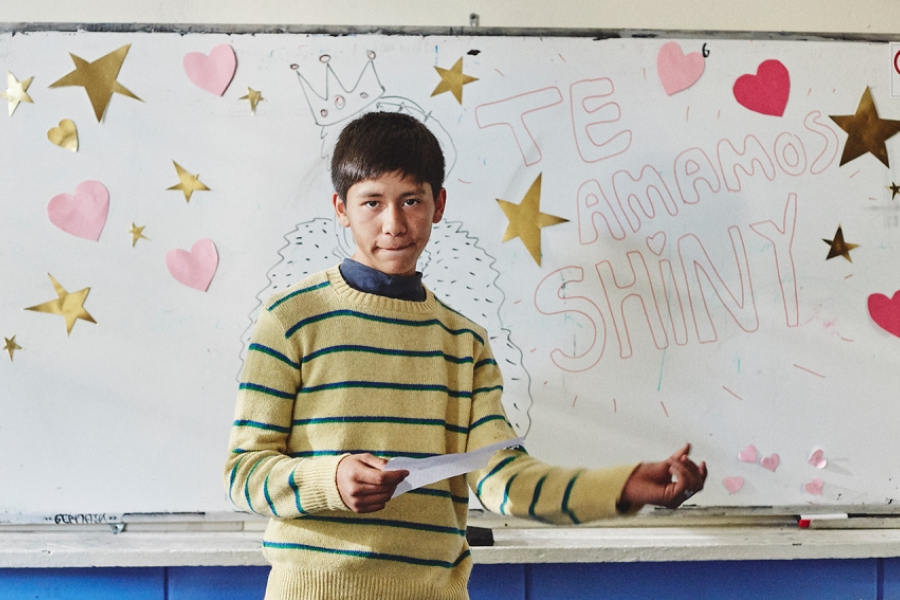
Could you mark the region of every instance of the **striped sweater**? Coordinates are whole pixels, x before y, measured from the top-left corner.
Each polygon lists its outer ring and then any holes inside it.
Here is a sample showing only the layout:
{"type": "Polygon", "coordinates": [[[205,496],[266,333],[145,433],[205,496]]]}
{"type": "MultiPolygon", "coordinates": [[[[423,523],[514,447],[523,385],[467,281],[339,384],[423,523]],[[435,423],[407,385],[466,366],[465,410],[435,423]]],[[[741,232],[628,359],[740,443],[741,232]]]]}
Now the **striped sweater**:
{"type": "Polygon", "coordinates": [[[352,290],[335,267],[312,276],[270,299],[260,313],[242,374],[224,479],[230,498],[237,507],[271,517],[262,546],[272,566],[266,600],[294,600],[342,598],[405,599],[464,599],[472,561],[465,537],[469,487],[489,510],[568,525],[615,515],[617,498],[634,465],[598,471],[570,470],[544,465],[520,449],[497,452],[486,469],[446,480],[400,495],[377,513],[355,514],[342,503],[336,484],[336,465],[346,453],[368,452],[386,458],[398,456],[421,457],[463,452],[515,437],[501,405],[502,378],[483,329],[437,300],[429,290],[424,303],[399,300],[352,290]]]}

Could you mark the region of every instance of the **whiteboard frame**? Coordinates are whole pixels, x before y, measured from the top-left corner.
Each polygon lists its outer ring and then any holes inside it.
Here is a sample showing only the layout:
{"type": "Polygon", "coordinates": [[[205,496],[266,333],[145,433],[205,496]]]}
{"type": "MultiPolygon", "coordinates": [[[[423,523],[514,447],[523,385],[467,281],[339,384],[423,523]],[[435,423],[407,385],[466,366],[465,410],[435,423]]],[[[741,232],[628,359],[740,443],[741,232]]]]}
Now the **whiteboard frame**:
{"type": "MultiPolygon", "coordinates": [[[[856,505],[686,506],[676,510],[646,510],[636,517],[597,522],[578,527],[560,527],[488,515],[470,518],[471,524],[521,532],[511,536],[507,549],[472,549],[476,563],[680,561],[900,557],[900,527],[875,530],[879,537],[867,537],[864,531],[816,531],[817,541],[805,541],[801,552],[792,534],[787,538],[777,530],[801,513],[845,513],[858,517],[874,516],[900,517],[900,506],[889,504],[856,505]],[[696,552],[692,545],[649,542],[644,549],[649,555],[623,554],[617,550],[619,543],[603,542],[604,534],[581,536],[571,544],[566,544],[569,531],[619,529],[625,536],[614,535],[616,540],[643,539],[642,530],[694,529],[700,527],[709,529],[709,554],[696,552]],[[530,543],[528,536],[548,529],[559,530],[557,534],[543,534],[534,539],[549,540],[548,544],[530,543]],[[748,531],[757,531],[763,525],[761,537],[747,538],[748,531]],[[722,558],[718,553],[724,547],[737,554],[722,558]],[[774,543],[778,548],[773,554],[766,549],[774,543]],[[841,548],[835,555],[827,549],[841,548]]],[[[760,31],[502,27],[461,26],[379,26],[228,24],[27,22],[0,22],[0,35],[44,32],[221,34],[232,35],[276,34],[500,37],[557,37],[605,39],[706,39],[883,43],[900,42],[900,34],[760,31]]],[[[225,513],[216,513],[212,521],[240,524],[230,537],[219,532],[186,529],[190,546],[202,535],[207,545],[191,559],[159,555],[158,540],[138,543],[129,556],[121,557],[115,545],[97,544],[94,536],[106,537],[106,527],[43,526],[36,523],[46,521],[46,515],[0,513],[0,556],[0,567],[148,566],[268,565],[258,552],[257,526],[244,531],[243,523],[254,517],[235,510],[230,519],[225,513]],[[29,557],[36,547],[48,543],[55,546],[56,536],[78,536],[87,544],[79,549],[76,537],[70,554],[48,558],[48,551],[37,549],[41,559],[29,557]],[[22,531],[47,533],[47,537],[26,548],[19,548],[19,543],[10,544],[22,531]],[[223,561],[221,552],[230,557],[223,561]]],[[[168,532],[186,531],[179,523],[209,522],[208,512],[184,513],[123,513],[125,521],[140,523],[149,519],[158,523],[157,530],[168,532]]],[[[800,537],[813,534],[800,532],[800,537]]]]}
{"type": "Polygon", "coordinates": [[[396,26],[392,27],[288,24],[282,25],[142,23],[0,22],[0,33],[69,32],[217,34],[241,35],[246,34],[321,34],[338,36],[371,34],[409,36],[463,36],[480,37],[484,36],[531,37],[592,37],[597,41],[622,38],[730,39],[737,40],[806,41],[900,42],[900,34],[875,33],[871,34],[849,33],[704,30],[616,29],[576,28],[488,27],[475,26],[445,27],[396,26]]]}

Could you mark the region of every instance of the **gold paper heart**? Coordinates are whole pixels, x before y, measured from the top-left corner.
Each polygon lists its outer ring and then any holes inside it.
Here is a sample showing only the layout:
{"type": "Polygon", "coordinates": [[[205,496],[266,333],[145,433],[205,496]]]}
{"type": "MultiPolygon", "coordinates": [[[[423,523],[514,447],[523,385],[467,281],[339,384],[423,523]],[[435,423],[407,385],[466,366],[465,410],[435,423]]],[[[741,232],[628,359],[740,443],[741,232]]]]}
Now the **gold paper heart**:
{"type": "Polygon", "coordinates": [[[73,121],[69,119],[65,119],[59,122],[59,126],[50,129],[47,133],[48,139],[54,144],[77,153],[78,147],[78,137],[76,127],[73,121]]]}

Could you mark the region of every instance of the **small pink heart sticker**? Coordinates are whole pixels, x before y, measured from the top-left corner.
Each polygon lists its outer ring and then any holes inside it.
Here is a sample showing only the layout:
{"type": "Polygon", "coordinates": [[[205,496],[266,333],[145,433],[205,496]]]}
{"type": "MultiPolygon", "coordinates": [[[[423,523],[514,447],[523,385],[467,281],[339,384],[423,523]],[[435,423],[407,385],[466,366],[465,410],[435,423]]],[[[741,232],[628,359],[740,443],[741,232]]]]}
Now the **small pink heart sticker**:
{"type": "Polygon", "coordinates": [[[871,318],[884,330],[896,336],[900,337],[900,290],[897,290],[890,299],[886,296],[882,294],[873,294],[868,297],[868,308],[871,318]]]}
{"type": "Polygon", "coordinates": [[[738,459],[743,462],[753,463],[757,463],[757,450],[754,445],[750,444],[743,450],[738,453],[738,459]]]}
{"type": "Polygon", "coordinates": [[[98,181],[87,180],[77,185],[74,194],[60,194],[52,198],[47,207],[48,216],[51,222],[63,231],[78,237],[94,241],[98,240],[107,218],[109,205],[109,194],[104,185],[98,181]]]}
{"type": "Polygon", "coordinates": [[[660,80],[667,95],[671,95],[690,87],[699,79],[705,69],[705,61],[702,52],[695,52],[685,55],[677,42],[671,41],[662,46],[657,56],[657,69],[660,80]]]}
{"type": "Polygon", "coordinates": [[[821,479],[815,478],[805,485],[804,488],[806,492],[813,495],[817,495],[821,496],[822,494],[824,483],[821,479]]]}
{"type": "Polygon", "coordinates": [[[765,457],[760,461],[760,465],[764,468],[773,472],[775,472],[778,467],[780,463],[780,457],[777,453],[773,453],[772,455],[765,457]]]}
{"type": "Polygon", "coordinates": [[[169,251],[166,255],[166,262],[169,272],[176,280],[185,285],[201,291],[207,291],[217,267],[218,255],[214,243],[208,239],[201,239],[194,244],[190,251],[179,249],[169,251]]]}
{"type": "Polygon", "coordinates": [[[759,65],[756,75],[745,74],[738,78],[733,87],[733,94],[738,103],[752,111],[773,116],[782,116],[789,98],[790,90],[790,78],[788,70],[780,61],[772,59],[764,61],[759,65]]]}
{"type": "Polygon", "coordinates": [[[657,256],[661,256],[666,244],[666,236],[665,232],[661,231],[653,235],[646,238],[646,242],[649,249],[657,256]]]}
{"type": "Polygon", "coordinates": [[[824,457],[824,451],[821,449],[817,449],[809,456],[808,463],[812,465],[818,469],[824,469],[827,465],[827,461],[824,457]]]}
{"type": "Polygon", "coordinates": [[[730,494],[735,494],[743,487],[744,483],[744,479],[739,476],[733,477],[724,477],[723,482],[724,487],[728,490],[730,494]]]}
{"type": "Polygon", "coordinates": [[[189,79],[197,86],[216,95],[221,96],[227,89],[234,76],[236,68],[236,58],[233,48],[228,44],[222,44],[213,48],[208,56],[198,52],[193,52],[186,55],[183,60],[183,67],[189,79]]]}

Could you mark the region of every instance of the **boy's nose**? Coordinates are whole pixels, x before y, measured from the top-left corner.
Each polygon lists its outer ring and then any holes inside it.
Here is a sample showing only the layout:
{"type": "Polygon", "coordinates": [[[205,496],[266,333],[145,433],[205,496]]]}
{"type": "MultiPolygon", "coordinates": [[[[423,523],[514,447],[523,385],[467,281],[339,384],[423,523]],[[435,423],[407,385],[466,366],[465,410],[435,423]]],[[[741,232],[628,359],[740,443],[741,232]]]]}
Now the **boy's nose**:
{"type": "Polygon", "coordinates": [[[383,229],[384,233],[394,236],[403,234],[406,230],[405,217],[400,207],[392,205],[384,214],[383,229]]]}

